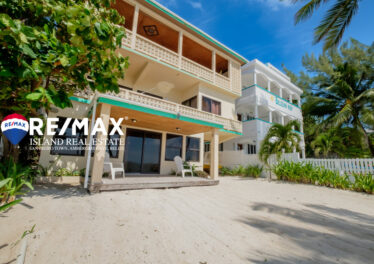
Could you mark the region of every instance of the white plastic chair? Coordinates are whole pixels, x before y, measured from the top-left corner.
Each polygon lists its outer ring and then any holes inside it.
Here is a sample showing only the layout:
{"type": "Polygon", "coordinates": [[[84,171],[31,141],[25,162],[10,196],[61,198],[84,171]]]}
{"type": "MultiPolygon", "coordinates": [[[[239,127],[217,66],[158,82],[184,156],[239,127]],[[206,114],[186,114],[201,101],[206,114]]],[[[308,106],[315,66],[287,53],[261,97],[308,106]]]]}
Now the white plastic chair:
{"type": "Polygon", "coordinates": [[[177,169],[176,173],[176,177],[180,172],[183,178],[184,176],[185,178],[185,173],[187,172],[191,173],[191,177],[193,177],[192,165],[184,165],[183,162],[182,158],[178,156],[177,156],[173,158],[176,164],[177,169]],[[186,168],[187,167],[189,168],[186,168]]]}
{"type": "Polygon", "coordinates": [[[110,162],[110,157],[108,152],[105,153],[104,168],[104,172],[110,172],[111,174],[112,180],[115,180],[115,176],[117,172],[121,172],[123,176],[124,179],[125,177],[125,173],[124,168],[122,162],[119,167],[114,167],[112,162],[110,162]]]}

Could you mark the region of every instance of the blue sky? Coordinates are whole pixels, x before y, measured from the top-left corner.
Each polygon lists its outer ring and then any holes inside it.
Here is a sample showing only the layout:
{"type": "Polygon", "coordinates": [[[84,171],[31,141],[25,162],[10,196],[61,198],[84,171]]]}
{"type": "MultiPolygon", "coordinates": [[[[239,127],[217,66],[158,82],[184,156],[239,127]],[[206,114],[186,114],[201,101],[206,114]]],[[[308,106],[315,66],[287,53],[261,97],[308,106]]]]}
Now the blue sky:
{"type": "MultiPolygon", "coordinates": [[[[287,68],[295,72],[302,70],[301,58],[306,53],[320,54],[322,45],[312,45],[313,30],[322,18],[327,8],[321,8],[307,21],[295,26],[293,20],[294,15],[301,5],[292,5],[289,0],[280,1],[276,0],[162,0],[156,0],[188,21],[239,53],[249,60],[256,58],[265,63],[269,62],[280,69],[283,62],[287,68]]],[[[353,19],[350,26],[344,36],[344,40],[352,37],[366,44],[371,44],[374,40],[374,21],[373,17],[374,5],[374,0],[362,0],[359,11],[353,19]]]]}

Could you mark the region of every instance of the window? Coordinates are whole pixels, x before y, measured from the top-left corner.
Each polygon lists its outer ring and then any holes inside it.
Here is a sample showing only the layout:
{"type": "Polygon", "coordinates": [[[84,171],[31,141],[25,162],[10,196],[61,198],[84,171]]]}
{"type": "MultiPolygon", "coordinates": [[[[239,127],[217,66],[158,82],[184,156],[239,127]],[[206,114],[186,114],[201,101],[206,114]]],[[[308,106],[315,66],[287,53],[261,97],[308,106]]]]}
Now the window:
{"type": "Polygon", "coordinates": [[[214,114],[221,115],[221,103],[212,99],[205,97],[203,97],[202,108],[203,111],[209,112],[214,114]]]}
{"type": "Polygon", "coordinates": [[[192,161],[199,162],[200,160],[200,138],[191,137],[187,137],[186,144],[186,161],[192,161]]]}
{"type": "Polygon", "coordinates": [[[197,96],[195,96],[187,100],[182,102],[182,105],[188,106],[193,108],[197,108],[197,96]]]}
{"type": "Polygon", "coordinates": [[[220,143],[219,146],[219,151],[223,151],[224,150],[223,145],[223,143],[220,143]]]}
{"type": "Polygon", "coordinates": [[[237,117],[238,121],[242,121],[242,114],[237,114],[237,117]]]}
{"type": "MultiPolygon", "coordinates": [[[[113,127],[114,126],[110,125],[108,131],[107,146],[106,150],[109,154],[110,158],[118,158],[119,154],[119,149],[121,135],[117,132],[115,134],[111,135],[109,135],[109,134],[113,128],[113,127]]],[[[96,143],[97,134],[96,133],[93,137],[94,140],[93,141],[91,152],[91,157],[95,156],[94,155],[96,143]]]]}
{"type": "Polygon", "coordinates": [[[204,147],[204,152],[209,152],[210,150],[210,142],[205,142],[204,147]]]}
{"type": "Polygon", "coordinates": [[[247,154],[256,154],[256,145],[254,145],[248,144],[247,154]]]}
{"type": "Polygon", "coordinates": [[[183,137],[178,135],[167,134],[166,143],[165,160],[168,161],[173,161],[175,156],[182,156],[182,147],[183,137]]]}
{"type": "Polygon", "coordinates": [[[56,129],[56,133],[53,138],[50,154],[53,155],[79,156],[85,156],[85,140],[86,136],[84,134],[84,129],[77,129],[76,135],[72,135],[72,126],[74,119],[71,120],[68,127],[63,135],[59,135],[60,132],[66,120],[66,117],[59,117],[58,128],[56,129]]]}
{"type": "Polygon", "coordinates": [[[239,151],[243,150],[243,144],[237,144],[237,150],[239,151]]]}

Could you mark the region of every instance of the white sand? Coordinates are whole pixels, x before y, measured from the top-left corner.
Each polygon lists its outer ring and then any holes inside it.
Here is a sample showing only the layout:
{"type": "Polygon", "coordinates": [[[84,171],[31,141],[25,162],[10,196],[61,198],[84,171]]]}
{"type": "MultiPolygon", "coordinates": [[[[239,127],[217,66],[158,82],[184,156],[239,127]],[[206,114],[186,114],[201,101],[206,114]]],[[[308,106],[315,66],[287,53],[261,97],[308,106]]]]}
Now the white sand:
{"type": "Polygon", "coordinates": [[[87,195],[83,190],[74,188],[39,187],[24,199],[24,205],[18,205],[0,217],[0,264],[14,260],[19,250],[19,244],[11,249],[11,244],[17,240],[25,230],[36,224],[35,233],[29,236],[25,263],[181,263],[211,264],[224,263],[314,263],[374,263],[374,196],[307,185],[301,185],[234,178],[221,178],[219,186],[158,190],[146,190],[115,192],[87,195]]]}

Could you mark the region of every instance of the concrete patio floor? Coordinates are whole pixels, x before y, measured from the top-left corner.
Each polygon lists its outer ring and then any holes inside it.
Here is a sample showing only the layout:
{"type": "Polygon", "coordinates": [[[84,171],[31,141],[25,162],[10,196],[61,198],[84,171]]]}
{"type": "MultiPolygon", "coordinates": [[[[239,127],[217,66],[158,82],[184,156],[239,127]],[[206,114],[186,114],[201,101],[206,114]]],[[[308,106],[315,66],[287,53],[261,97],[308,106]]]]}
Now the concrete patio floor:
{"type": "Polygon", "coordinates": [[[83,189],[51,186],[41,186],[24,198],[23,203],[0,215],[0,263],[14,263],[22,243],[12,246],[20,237],[24,231],[36,224],[34,233],[29,235],[25,263],[194,263],[198,264],[241,263],[372,263],[374,258],[374,196],[365,194],[314,186],[229,177],[220,179],[220,185],[213,186],[160,190],[141,190],[110,192],[88,195],[83,189]]]}

